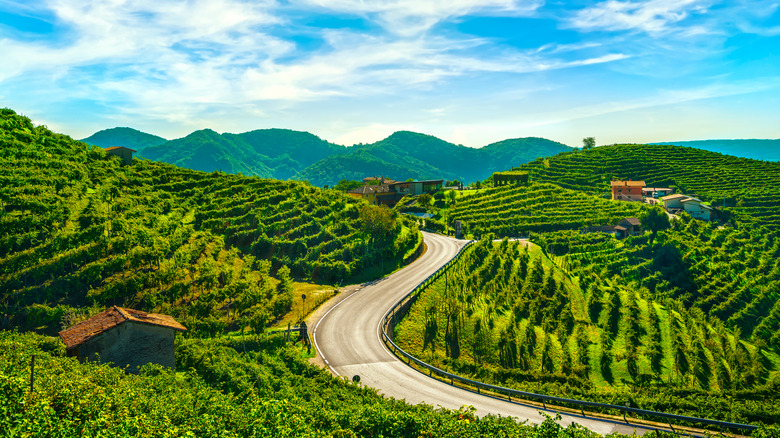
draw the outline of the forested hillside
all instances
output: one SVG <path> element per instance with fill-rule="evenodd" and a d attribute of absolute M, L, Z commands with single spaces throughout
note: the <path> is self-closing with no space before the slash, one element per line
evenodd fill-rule
<path fill-rule="evenodd" d="M 413 179 L 455 179 L 467 183 L 488 178 L 493 172 L 505 169 L 509 166 L 523 164 L 536 158 L 552 155 L 573 149 L 562 144 L 541 138 L 528 138 L 507 140 L 479 148 L 472 148 L 452 144 L 432 136 L 405 131 L 399 131 L 385 139 L 372 144 L 353 146 L 346 155 L 322 160 L 299 173 L 295 178 L 310 181 L 315 185 L 334 184 L 343 179 L 360 179 L 367 175 L 383 175 L 398 180 Z"/>
<path fill-rule="evenodd" d="M 563 144 L 540 138 L 524 138 L 505 140 L 478 149 L 452 144 L 432 136 L 403 131 L 397 132 L 378 142 L 347 147 L 330 143 L 309 133 L 282 129 L 262 129 L 239 134 L 219 133 L 208 129 L 196 131 L 182 138 L 169 141 L 127 128 L 115 128 L 99 132 L 83 140 L 102 147 L 124 146 L 141 151 L 140 156 L 190 169 L 205 171 L 218 171 L 270 178 L 310 181 L 315 186 L 332 186 L 343 180 L 360 180 L 367 176 L 384 176 L 395 180 L 418 179 L 443 179 L 470 182 L 487 178 L 494 172 L 513 165 L 519 165 L 538 158 L 572 150 Z"/>
<path fill-rule="evenodd" d="M 739 158 L 687 147 L 664 145 L 615 145 L 568 153 L 537 160 L 518 167 L 529 172 L 532 181 L 553 183 L 566 188 L 583 191 L 601 196 L 609 196 L 611 178 L 642 180 L 650 187 L 673 187 L 679 193 L 696 195 L 702 200 L 711 202 L 714 207 L 723 207 L 723 211 L 735 213 L 734 220 L 745 221 L 774 228 L 780 228 L 780 163 Z"/>
<path fill-rule="evenodd" d="M 537 236 L 542 248 L 519 241 L 495 243 L 488 236 L 469 248 L 461 260 L 425 290 L 396 330 L 396 342 L 411 353 L 436 366 L 480 380 L 532 392 L 638 407 L 646 409 L 748 423 L 776 423 L 780 417 L 780 345 L 776 344 L 778 328 L 777 279 L 779 269 L 776 236 L 767 237 L 761 248 L 749 248 L 763 251 L 754 276 L 774 273 L 764 281 L 745 278 L 740 264 L 754 265 L 749 256 L 725 262 L 717 254 L 744 237 L 737 232 L 699 229 L 696 221 L 660 236 L 655 258 L 642 260 L 653 252 L 643 237 L 619 241 L 605 234 L 551 233 Z M 672 284 L 684 280 L 674 277 L 683 277 L 704 289 L 722 282 L 733 282 L 721 292 L 710 290 L 699 296 L 686 295 Z M 709 247 L 715 246 L 715 266 L 684 270 L 689 263 L 707 263 Z M 680 254 L 676 250 L 678 242 L 686 242 L 691 251 Z M 746 313 L 757 320 L 739 317 Z"/>
<path fill-rule="evenodd" d="M 158 145 L 168 141 L 164 138 L 143 132 L 132 128 L 124 127 L 119 127 L 99 131 L 92 135 L 81 140 L 81 141 L 104 148 L 116 146 L 121 146 L 133 149 L 139 152 L 148 147 Z"/>
<path fill-rule="evenodd" d="M 140 156 L 194 170 L 209 171 L 219 170 L 229 173 L 241 173 L 248 176 L 256 176 L 279 179 L 289 179 L 307 167 L 320 160 L 332 156 L 338 156 L 346 153 L 346 148 L 325 141 L 309 133 L 280 129 L 269 129 L 252 131 L 239 134 L 220 134 L 207 129 L 194 132 L 183 138 L 173 140 L 145 150 Z"/>
<path fill-rule="evenodd" d="M 267 321 L 288 311 L 291 300 L 290 276 L 326 284 L 376 277 L 395 268 L 418 246 L 420 237 L 415 226 L 391 211 L 374 207 L 336 191 L 318 189 L 302 182 L 286 182 L 218 173 L 203 173 L 156 162 L 135 159 L 132 166 L 121 166 L 119 158 L 106 156 L 103 150 L 32 125 L 26 118 L 6 109 L 0 111 L 0 312 L 11 315 L 11 325 L 23 329 L 36 328 L 53 333 L 65 322 L 113 304 L 174 315 L 195 334 L 215 334 L 227 327 L 250 325 L 260 332 Z"/>

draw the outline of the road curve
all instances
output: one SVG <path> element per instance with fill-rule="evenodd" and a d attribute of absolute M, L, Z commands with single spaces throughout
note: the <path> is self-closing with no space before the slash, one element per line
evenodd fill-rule
<path fill-rule="evenodd" d="M 401 399 L 413 404 L 424 403 L 456 410 L 465 404 L 475 406 L 478 415 L 495 414 L 514 417 L 540 424 L 544 419 L 538 408 L 478 394 L 431 378 L 407 365 L 389 352 L 381 340 L 379 329 L 382 318 L 388 309 L 429 275 L 453 257 L 466 242 L 430 233 L 423 233 L 427 250 L 421 258 L 398 272 L 359 289 L 333 307 L 317 321 L 310 321 L 317 350 L 324 362 L 334 374 L 350 378 L 358 374 L 362 384 L 375 388 L 386 396 Z M 648 430 L 626 424 L 563 414 L 560 424 L 578 423 L 600 434 L 616 432 L 641 435 Z"/>

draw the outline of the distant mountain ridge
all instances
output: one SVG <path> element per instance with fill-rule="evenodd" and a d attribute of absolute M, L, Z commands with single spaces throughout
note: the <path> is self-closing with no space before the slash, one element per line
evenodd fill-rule
<path fill-rule="evenodd" d="M 725 139 L 723 140 L 701 140 L 687 141 L 657 142 L 651 144 L 674 145 L 683 146 L 706 150 L 723 154 L 746 158 L 768 161 L 780 161 L 780 139 Z"/>
<path fill-rule="evenodd" d="M 169 140 L 162 137 L 147 133 L 128 127 L 118 127 L 99 131 L 88 137 L 81 140 L 81 141 L 104 148 L 112 146 L 121 146 L 140 151 L 150 146 L 158 145 Z"/>
<path fill-rule="evenodd" d="M 398 180 L 413 179 L 457 179 L 467 183 L 487 178 L 494 172 L 525 163 L 540 157 L 553 155 L 575 149 L 559 143 L 541 138 L 527 138 L 509 139 L 479 148 L 472 148 L 450 143 L 433 136 L 406 131 L 399 131 L 378 142 L 348 147 L 331 143 L 307 132 L 279 129 L 260 129 L 239 134 L 225 133 L 221 134 L 209 129 L 196 131 L 182 138 L 168 141 L 159 137 L 128 128 L 115 128 L 99 132 L 83 140 L 101 147 L 122 146 L 136 149 L 141 157 L 201 171 L 221 171 L 268 178 L 306 180 L 316 186 L 333 185 L 343 179 L 359 180 L 366 176 L 384 176 Z M 163 141 L 155 144 L 155 138 Z"/>

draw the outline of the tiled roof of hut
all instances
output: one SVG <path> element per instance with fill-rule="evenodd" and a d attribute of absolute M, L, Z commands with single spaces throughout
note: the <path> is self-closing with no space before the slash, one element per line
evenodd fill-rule
<path fill-rule="evenodd" d="M 68 349 L 74 348 L 88 340 L 102 333 L 127 321 L 130 321 L 159 326 L 167 327 L 179 331 L 186 331 L 187 329 L 168 315 L 154 314 L 141 311 L 114 306 L 94 316 L 60 332 L 59 335 Z"/>

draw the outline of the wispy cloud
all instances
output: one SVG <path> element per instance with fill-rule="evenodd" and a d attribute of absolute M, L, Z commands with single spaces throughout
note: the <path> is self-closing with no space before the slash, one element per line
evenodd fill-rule
<path fill-rule="evenodd" d="M 635 30 L 653 34 L 665 33 L 677 29 L 677 25 L 692 15 L 705 13 L 709 2 L 703 2 L 699 0 L 654 0 L 641 2 L 637 1 L 608 0 L 578 11 L 570 20 L 569 25 L 575 28 L 585 30 L 599 30 L 616 31 Z"/>
<path fill-rule="evenodd" d="M 392 33 L 404 36 L 414 36 L 427 31 L 440 22 L 467 15 L 477 15 L 484 14 L 494 16 L 508 15 L 513 16 L 526 16 L 531 15 L 545 3 L 541 0 L 379 0 L 303 0 L 311 4 L 328 10 L 349 14 L 376 17 L 376 21 L 388 31 Z"/>

